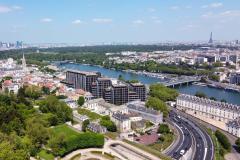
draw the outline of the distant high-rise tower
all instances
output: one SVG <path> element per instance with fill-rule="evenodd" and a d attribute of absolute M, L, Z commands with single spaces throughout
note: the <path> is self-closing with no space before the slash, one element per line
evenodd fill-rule
<path fill-rule="evenodd" d="M 207 43 L 213 43 L 212 34 L 212 33 L 211 31 L 209 42 Z"/>
<path fill-rule="evenodd" d="M 27 69 L 25 57 L 23 52 L 22 63 L 22 67 L 25 72 Z"/>

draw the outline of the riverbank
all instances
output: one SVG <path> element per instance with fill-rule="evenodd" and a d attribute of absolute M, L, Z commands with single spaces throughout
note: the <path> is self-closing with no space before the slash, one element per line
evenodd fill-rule
<path fill-rule="evenodd" d="M 126 80 L 130 80 L 134 79 L 138 80 L 142 83 L 148 85 L 155 83 L 159 83 L 164 82 L 160 79 L 155 77 L 150 77 L 143 75 L 133 73 L 124 71 L 115 70 L 97 66 L 91 65 L 87 65 L 72 63 L 62 65 L 58 67 L 68 69 L 73 69 L 85 71 L 94 71 L 101 72 L 101 74 L 107 77 L 116 78 L 118 78 L 120 74 Z M 175 87 L 180 93 L 183 93 L 193 95 L 198 91 L 205 93 L 208 97 L 214 97 L 219 101 L 224 98 L 228 103 L 236 104 L 240 105 L 240 93 L 230 91 L 211 87 L 203 85 L 183 85 Z"/>

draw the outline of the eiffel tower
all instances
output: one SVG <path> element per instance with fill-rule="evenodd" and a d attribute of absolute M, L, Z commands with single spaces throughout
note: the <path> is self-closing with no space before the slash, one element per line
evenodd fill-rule
<path fill-rule="evenodd" d="M 211 31 L 209 42 L 208 43 L 212 44 L 213 42 L 212 36 L 212 32 Z"/>

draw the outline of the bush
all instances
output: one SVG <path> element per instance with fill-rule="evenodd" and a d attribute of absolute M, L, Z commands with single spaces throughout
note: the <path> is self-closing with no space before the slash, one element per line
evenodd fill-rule
<path fill-rule="evenodd" d="M 81 106 L 84 104 L 85 100 L 83 96 L 80 96 L 77 102 L 78 102 L 78 105 Z"/>
<path fill-rule="evenodd" d="M 77 149 L 90 148 L 99 148 L 103 147 L 104 143 L 104 137 L 103 135 L 89 132 L 85 132 L 87 133 L 82 133 L 77 136 L 70 137 L 66 142 L 65 146 L 65 150 L 60 151 L 58 154 L 59 156 L 63 156 Z"/>
<path fill-rule="evenodd" d="M 232 150 L 231 149 L 231 144 L 228 139 L 223 133 L 218 130 L 215 132 L 215 134 L 218 140 L 222 146 L 222 147 L 228 151 Z"/>
<path fill-rule="evenodd" d="M 160 124 L 159 128 L 158 129 L 158 133 L 165 134 L 170 133 L 170 130 L 167 124 Z"/>
<path fill-rule="evenodd" d="M 105 126 L 106 127 L 108 131 L 112 132 L 116 132 L 117 131 L 117 127 L 116 126 L 114 123 L 114 122 L 111 121 L 109 116 L 103 116 L 100 121 L 100 125 Z"/>

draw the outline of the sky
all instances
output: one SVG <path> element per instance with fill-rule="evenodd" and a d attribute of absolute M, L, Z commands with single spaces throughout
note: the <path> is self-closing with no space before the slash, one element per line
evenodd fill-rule
<path fill-rule="evenodd" d="M 240 0 L 223 0 L 219 1 L 215 0 L 0 0 L 0 41 L 15 41 L 20 40 L 29 43 L 100 43 L 104 42 L 108 43 L 117 42 L 155 43 L 157 42 L 176 41 L 188 42 L 191 41 L 208 41 L 211 32 L 213 32 L 213 40 L 233 40 L 240 39 Z"/>

